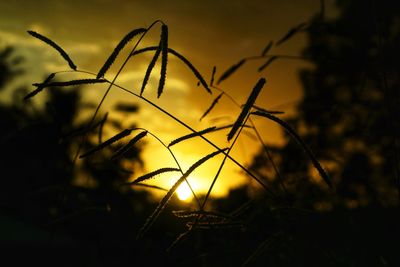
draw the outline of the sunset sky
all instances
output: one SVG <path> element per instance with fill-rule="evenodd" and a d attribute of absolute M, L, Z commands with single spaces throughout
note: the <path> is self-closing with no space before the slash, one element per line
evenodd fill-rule
<path fill-rule="evenodd" d="M 0 46 L 11 45 L 18 47 L 17 52 L 25 57 L 26 78 L 16 81 L 14 86 L 25 85 L 41 81 L 45 74 L 60 70 L 67 70 L 68 66 L 53 49 L 29 36 L 25 31 L 33 30 L 49 37 L 65 49 L 80 69 L 96 73 L 121 38 L 132 29 L 148 26 L 157 19 L 164 21 L 169 27 L 169 46 L 182 54 L 191 61 L 209 82 L 213 65 L 217 66 L 217 76 L 244 57 L 259 55 L 269 41 L 279 39 L 292 27 L 308 20 L 320 11 L 320 0 L 234 0 L 230 1 L 214 0 L 195 1 L 181 0 L 166 1 L 156 0 L 137 1 L 121 0 L 34 0 L 0 1 Z M 226 98 L 222 98 L 218 106 L 200 123 L 199 118 L 217 95 L 217 91 L 210 95 L 202 88 L 197 86 L 197 80 L 183 64 L 171 56 L 169 62 L 165 92 L 160 99 L 156 98 L 159 69 L 158 65 L 144 95 L 197 130 L 232 123 L 241 111 Z M 265 77 L 267 82 L 256 104 L 267 109 L 277 109 L 290 113 L 295 103 L 301 99 L 301 86 L 298 75 L 298 69 L 313 66 L 301 60 L 278 60 L 260 74 L 257 70 L 264 60 L 247 63 L 220 86 L 241 104 L 245 102 L 248 95 L 259 78 Z M 127 126 L 132 122 L 156 134 L 166 143 L 189 132 L 169 118 L 145 103 L 114 88 L 103 109 L 107 111 L 118 101 L 131 102 L 140 105 L 140 113 L 131 117 L 121 117 L 111 112 L 110 116 L 122 119 Z M 146 69 L 153 53 L 136 57 L 124 70 L 116 83 L 138 93 Z M 172 148 L 184 170 L 214 149 L 202 141 L 196 139 Z M 146 170 L 150 171 L 164 167 L 175 167 L 173 160 L 166 150 L 148 136 L 145 147 Z M 216 157 L 193 174 L 189 179 L 195 189 L 203 193 L 208 187 L 223 157 Z M 228 163 L 215 187 L 214 195 L 224 195 L 230 187 L 251 179 L 243 177 L 233 163 Z M 252 136 L 243 134 L 231 155 L 244 165 L 249 164 L 258 147 Z M 305 34 L 299 34 L 280 46 L 271 48 L 270 54 L 299 55 L 306 44 Z M 280 131 L 278 127 L 259 119 L 254 119 L 266 143 L 276 143 L 280 141 Z M 161 26 L 156 26 L 144 41 L 141 47 L 158 44 Z M 98 104 L 105 86 L 88 90 L 85 97 Z M 227 147 L 226 131 L 208 136 L 221 147 Z M 150 182 L 167 188 L 174 182 L 165 175 Z M 334 16 L 333 0 L 325 2 L 327 16 Z M 106 78 L 112 79 L 122 61 L 117 61 L 113 68 L 106 74 Z M 212 120 L 224 116 L 219 120 Z"/>

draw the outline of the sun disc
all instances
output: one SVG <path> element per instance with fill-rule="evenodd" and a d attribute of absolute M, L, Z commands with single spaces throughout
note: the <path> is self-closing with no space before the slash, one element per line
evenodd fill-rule
<path fill-rule="evenodd" d="M 192 193 L 189 187 L 186 183 L 182 183 L 177 189 L 176 191 L 178 198 L 182 201 L 189 201 L 192 197 Z"/>

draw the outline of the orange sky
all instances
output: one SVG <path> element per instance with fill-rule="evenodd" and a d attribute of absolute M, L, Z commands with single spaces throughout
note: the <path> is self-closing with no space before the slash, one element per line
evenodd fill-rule
<path fill-rule="evenodd" d="M 163 20 L 169 27 L 169 45 L 192 61 L 208 82 L 213 65 L 217 65 L 217 77 L 227 68 L 244 57 L 258 55 L 270 40 L 277 40 L 292 27 L 307 20 L 319 11 L 319 0 L 245 0 L 167 1 L 91 0 L 85 1 L 15 0 L 0 2 L 0 46 L 11 44 L 19 47 L 19 52 L 26 57 L 27 79 L 16 82 L 28 84 L 42 79 L 42 74 L 68 68 L 49 47 L 34 40 L 26 34 L 26 30 L 35 30 L 51 38 L 67 50 L 80 69 L 97 72 L 116 44 L 126 33 L 135 28 L 148 26 L 157 19 Z M 145 96 L 198 130 L 234 121 L 240 110 L 226 98 L 221 100 L 218 107 L 201 123 L 197 120 L 218 94 L 209 95 L 201 88 L 196 86 L 197 81 L 182 63 L 170 57 L 165 92 L 160 99 L 156 99 L 157 75 L 150 80 Z M 296 60 L 279 60 L 260 74 L 256 70 L 263 61 L 255 61 L 247 64 L 220 86 L 242 105 L 259 77 L 266 77 L 267 83 L 256 104 L 266 108 L 278 108 L 289 113 L 295 102 L 301 98 L 301 87 L 297 73 L 299 68 L 310 67 L 309 63 Z M 122 100 L 140 104 L 140 113 L 132 118 L 122 118 L 128 125 L 130 120 L 156 134 L 166 143 L 189 132 L 175 122 L 149 106 L 114 88 L 103 110 L 108 109 L 112 103 Z M 211 147 L 199 139 L 177 145 L 172 149 L 185 170 L 201 157 L 213 151 Z M 118 79 L 118 83 L 137 92 L 152 53 L 131 62 Z M 163 167 L 175 167 L 172 157 L 158 144 L 147 138 L 145 148 L 146 169 L 150 171 Z M 217 157 L 200 168 L 189 178 L 194 188 L 202 192 L 206 191 L 223 157 Z M 239 173 L 239 169 L 232 164 L 228 163 L 215 187 L 215 195 L 225 194 L 229 188 L 247 180 Z M 232 152 L 233 156 L 244 165 L 248 164 L 259 146 L 251 137 L 243 135 Z M 281 46 L 272 48 L 270 54 L 299 55 L 306 43 L 304 35 L 300 34 Z M 271 123 L 255 120 L 267 144 L 279 142 L 279 129 Z M 222 148 L 229 145 L 225 138 L 227 131 L 208 136 Z M 158 45 L 159 27 L 155 27 L 152 33 L 144 41 L 144 45 Z M 173 182 L 164 175 L 151 183 L 167 187 Z M 101 90 L 91 91 L 85 96 L 92 100 L 99 101 Z M 328 15 L 333 13 L 332 1 L 326 1 Z M 118 66 L 118 61 L 106 76 L 111 79 Z M 212 119 L 221 116 L 230 116 L 224 120 L 215 123 Z M 154 73 L 160 73 L 156 67 Z"/>

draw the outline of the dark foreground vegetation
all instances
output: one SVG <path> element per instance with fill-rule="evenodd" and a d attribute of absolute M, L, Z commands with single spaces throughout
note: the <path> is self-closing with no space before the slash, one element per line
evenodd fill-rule
<path fill-rule="evenodd" d="M 174 196 L 156 203 L 149 191 L 136 189 L 125 184 L 144 166 L 140 156 L 143 148 L 140 141 L 125 149 L 121 142 L 107 143 L 102 150 L 91 153 L 104 143 L 103 130 L 108 127 L 116 132 L 123 132 L 124 126 L 102 114 L 94 118 L 79 118 L 79 114 L 94 110 L 93 103 L 83 103 L 77 86 L 65 88 L 61 82 L 45 87 L 53 77 L 35 87 L 47 90 L 43 106 L 34 104 L 29 95 L 31 88 L 13 89 L 14 101 L 0 105 L 1 182 L 0 197 L 0 249 L 1 261 L 9 260 L 12 267 L 22 263 L 58 266 L 125 266 L 129 265 L 222 266 L 400 266 L 398 253 L 399 227 L 399 115 L 400 7 L 395 1 L 336 1 L 341 13 L 338 18 L 327 20 L 323 11 L 308 22 L 300 24 L 262 51 L 261 56 L 265 61 L 259 71 L 268 71 L 269 64 L 285 58 L 274 57 L 273 46 L 282 44 L 297 34 L 306 34 L 310 43 L 301 56 L 315 64 L 314 68 L 301 71 L 300 75 L 304 86 L 304 97 L 293 117 L 278 119 L 276 113 L 252 106 L 251 99 L 262 86 L 262 79 L 255 87 L 239 117 L 230 130 L 230 137 L 238 136 L 251 115 L 261 114 L 278 122 L 289 132 L 282 147 L 265 143 L 251 165 L 246 168 L 267 190 L 251 184 L 232 190 L 226 198 L 212 199 L 207 195 L 197 197 L 200 205 L 180 203 Z M 20 77 L 23 64 L 11 47 L 0 51 L 0 88 L 4 88 L 13 79 Z M 161 58 L 162 70 L 166 65 L 166 54 L 177 52 L 167 47 L 166 25 L 162 25 L 163 33 L 159 46 L 148 49 Z M 219 77 L 218 84 L 233 75 L 247 60 L 240 62 Z M 113 107 L 120 112 L 140 112 L 135 105 L 126 104 Z M 158 93 L 161 97 L 165 75 L 161 70 Z M 93 81 L 101 80 L 108 68 L 102 68 Z M 76 158 L 77 149 L 91 154 L 86 157 Z M 202 76 L 198 76 L 206 89 L 215 90 L 211 83 L 206 85 Z M 68 66 L 76 70 L 72 60 Z"/>

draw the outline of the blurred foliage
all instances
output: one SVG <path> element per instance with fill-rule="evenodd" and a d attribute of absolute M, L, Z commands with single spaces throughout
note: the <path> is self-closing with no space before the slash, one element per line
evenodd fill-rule
<path fill-rule="evenodd" d="M 12 80 L 15 76 L 22 73 L 22 71 L 18 66 L 22 61 L 23 63 L 23 58 L 19 56 L 13 56 L 13 51 L 14 49 L 12 47 L 8 46 L 1 50 L 0 55 L 0 90 L 2 90 L 6 84 Z M 13 69 L 9 68 L 9 64 L 15 65 Z"/>
<path fill-rule="evenodd" d="M 130 262 L 133 250 L 139 261 L 146 259 L 150 265 L 167 261 L 165 249 L 182 227 L 177 220 L 166 215 L 160 219 L 160 228 L 155 227 L 153 237 L 149 236 L 144 245 L 136 239 L 136 234 L 156 204 L 148 191 L 132 189 L 121 185 L 144 166 L 141 157 L 142 146 L 137 144 L 121 157 L 111 161 L 110 156 L 118 150 L 123 142 L 118 142 L 87 158 L 79 159 L 74 164 L 74 156 L 83 137 L 87 134 L 87 140 L 80 151 L 88 151 L 100 143 L 99 131 L 103 128 L 103 141 L 114 133 L 122 130 L 123 125 L 117 124 L 110 119 L 101 127 L 102 118 L 94 122 L 92 128 L 87 130 L 88 120 L 79 115 L 93 110 L 93 105 L 82 102 L 78 88 L 46 88 L 46 95 L 43 105 L 35 104 L 30 100 L 22 102 L 23 96 L 28 92 L 28 88 L 12 89 L 15 94 L 15 102 L 0 104 L 0 120 L 1 126 L 0 141 L 2 153 L 0 153 L 1 180 L 0 195 L 0 243 L 1 255 L 8 255 L 15 265 L 36 262 L 42 265 L 71 266 L 120 266 Z M 0 89 L 18 77 L 12 47 L 0 51 Z M 125 105 L 130 110 L 119 110 L 119 112 L 136 112 L 137 108 Z M 182 205 L 175 199 L 170 207 L 177 206 L 182 209 Z M 156 252 L 159 258 L 151 258 Z M 20 253 L 24 257 L 14 257 Z M 11 93 L 3 90 L 2 94 Z"/>
<path fill-rule="evenodd" d="M 287 190 L 283 194 L 291 205 L 320 210 L 331 209 L 335 207 L 355 208 L 376 205 L 384 207 L 398 206 L 399 202 L 399 130 L 400 125 L 398 119 L 400 94 L 398 88 L 400 84 L 400 54 L 398 48 L 400 44 L 400 4 L 396 1 L 376 1 L 340 0 L 336 2 L 340 13 L 338 17 L 324 20 L 318 15 L 312 21 L 307 31 L 308 43 L 307 47 L 303 52 L 303 56 L 311 61 L 315 66 L 301 70 L 300 75 L 304 92 L 303 99 L 297 106 L 295 115 L 286 119 L 311 148 L 332 177 L 337 191 L 332 192 L 325 187 L 318 176 L 313 170 L 305 155 L 294 141 L 285 135 L 286 143 L 283 147 L 272 147 L 271 152 L 280 172 L 282 179 L 276 177 L 263 150 L 257 155 L 251 167 L 255 171 L 265 177 L 278 191 L 282 182 Z"/>

